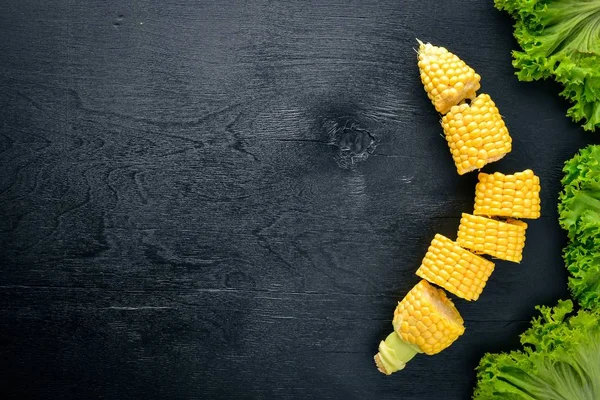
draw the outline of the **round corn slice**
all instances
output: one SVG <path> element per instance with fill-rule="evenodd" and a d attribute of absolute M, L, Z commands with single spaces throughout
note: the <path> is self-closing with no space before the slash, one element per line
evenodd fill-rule
<path fill-rule="evenodd" d="M 461 175 L 480 168 L 489 163 L 499 160 L 512 150 L 512 140 L 501 116 L 490 96 L 486 94 L 479 94 L 471 104 L 463 104 L 452 107 L 449 113 L 443 117 L 441 123 L 458 172 Z"/>
<path fill-rule="evenodd" d="M 425 354 L 432 355 L 440 352 L 452 344 L 464 331 L 464 322 L 451 300 L 447 297 L 444 291 L 431 285 L 426 280 L 422 280 L 412 288 L 398 305 L 394 313 L 393 323 L 395 331 L 404 342 L 415 345 Z"/>
<path fill-rule="evenodd" d="M 484 217 L 467 214 L 463 212 L 458 231 L 457 244 L 462 247 L 471 250 L 476 253 L 484 253 L 496 258 L 519 263 L 522 258 L 522 251 L 524 247 L 527 224 L 522 221 L 509 219 L 505 221 L 500 221 Z"/>
<path fill-rule="evenodd" d="M 431 100 L 437 111 L 443 114 L 447 113 L 451 107 L 458 104 L 465 99 L 471 99 L 475 98 L 476 92 L 480 87 L 480 76 L 460 58 L 443 47 L 434 46 L 429 43 L 424 43 L 418 40 L 419 44 L 418 57 L 418 64 L 420 71 L 420 77 L 429 98 Z"/>
<path fill-rule="evenodd" d="M 498 172 L 492 174 L 480 173 L 478 177 L 479 182 L 476 186 L 476 193 L 473 215 L 496 216 L 535 219 L 540 218 L 540 180 L 529 168 L 527 170 L 510 175 L 505 175 Z"/>
<path fill-rule="evenodd" d="M 416 274 L 420 277 L 440 286 L 459 297 L 469 300 L 477 300 L 482 292 L 490 275 L 494 269 L 494 263 L 470 252 L 462 248 L 453 241 L 440 234 L 436 234 Z"/>
<path fill-rule="evenodd" d="M 404 368 L 407 362 L 418 353 L 424 353 L 430 355 L 436 354 L 448 347 L 464 332 L 464 321 L 452 302 L 442 289 L 435 288 L 425 280 L 421 280 L 418 284 L 413 287 L 398 305 L 395 311 L 393 320 L 394 330 L 379 346 L 379 351 L 374 358 L 378 370 L 388 375 Z"/>

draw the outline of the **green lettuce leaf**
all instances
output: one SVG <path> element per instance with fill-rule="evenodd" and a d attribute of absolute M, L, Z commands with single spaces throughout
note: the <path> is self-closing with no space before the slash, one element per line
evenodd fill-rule
<path fill-rule="evenodd" d="M 495 0 L 496 9 L 507 11 L 515 20 L 514 35 L 523 51 L 513 51 L 513 65 L 516 69 L 519 80 L 528 81 L 551 78 L 565 86 L 560 94 L 574 104 L 566 113 L 576 122 L 584 121 L 584 129 L 591 131 L 600 126 L 600 0 Z"/>
<path fill-rule="evenodd" d="M 570 160 L 566 162 L 563 171 L 565 175 L 561 182 L 565 188 L 559 197 L 559 223 L 567 231 L 570 242 L 564 250 L 563 255 L 569 274 L 569 287 L 574 297 L 583 308 L 600 308 L 600 146 L 592 145 L 583 149 Z"/>
<path fill-rule="evenodd" d="M 583 247 L 576 244 L 570 244 L 565 248 L 564 255 L 565 262 L 568 263 L 568 269 L 570 276 L 568 282 L 569 288 L 574 298 L 576 298 L 581 305 L 586 308 L 595 308 L 600 307 L 600 253 L 596 250 Z M 596 245 L 596 249 L 600 246 L 600 242 Z"/>
<path fill-rule="evenodd" d="M 600 314 L 596 311 L 582 310 L 573 316 L 573 303 L 569 300 L 561 301 L 553 308 L 541 306 L 536 308 L 541 311 L 541 316 L 533 319 L 531 327 L 521 335 L 521 342 L 524 346 L 524 350 L 498 354 L 485 354 L 477 368 L 477 382 L 473 399 L 478 400 L 498 399 L 515 400 L 600 400 Z"/>

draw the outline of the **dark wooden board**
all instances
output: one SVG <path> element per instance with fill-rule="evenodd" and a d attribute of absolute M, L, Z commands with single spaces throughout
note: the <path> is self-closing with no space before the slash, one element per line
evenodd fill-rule
<path fill-rule="evenodd" d="M 552 83 L 518 83 L 509 56 L 515 47 L 510 18 L 493 9 L 492 1 L 182 1 L 55 1 L 5 0 L 0 9 L 0 393 L 11 398 L 178 398 L 467 399 L 474 383 L 474 368 L 484 352 L 513 349 L 538 304 L 552 304 L 566 293 L 566 277 L 560 255 L 566 237 L 557 225 L 556 201 L 563 162 L 585 144 L 599 141 L 564 117 L 567 106 Z M 468 327 L 464 337 L 436 357 L 417 356 L 403 372 L 387 378 L 376 371 L 372 359 L 379 341 L 388 334 L 394 305 L 417 280 L 414 272 L 435 232 L 454 236 L 461 211 L 471 211 L 476 174 L 460 177 L 455 173 L 436 113 L 421 88 L 416 65 L 415 37 L 448 47 L 482 74 L 482 89 L 495 99 L 514 137 L 514 152 L 485 170 L 510 172 L 532 167 L 543 180 L 543 217 L 531 223 L 522 265 L 500 262 L 481 299 L 475 303 L 456 301 Z M 369 158 L 340 153 L 340 143 L 360 152 L 369 147 Z"/>

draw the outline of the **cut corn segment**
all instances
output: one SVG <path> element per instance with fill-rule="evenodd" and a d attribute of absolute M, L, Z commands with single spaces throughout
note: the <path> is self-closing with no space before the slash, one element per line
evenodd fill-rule
<path fill-rule="evenodd" d="M 478 177 L 479 181 L 476 187 L 476 194 L 473 214 L 478 215 L 536 219 L 540 217 L 540 180 L 530 169 L 510 175 L 505 175 L 498 172 L 492 174 L 480 173 Z"/>
<path fill-rule="evenodd" d="M 439 234 L 436 234 L 416 274 L 420 277 L 440 286 L 452 293 L 467 300 L 477 300 L 482 292 L 490 275 L 494 269 L 494 263 L 470 252 L 462 248 L 453 241 Z"/>
<path fill-rule="evenodd" d="M 393 323 L 394 329 L 402 341 L 412 345 L 416 345 L 423 353 L 430 355 L 436 354 L 448 347 L 464 332 L 464 321 L 452 302 L 443 290 L 435 288 L 424 280 L 422 280 L 412 288 L 398 305 L 394 313 Z"/>
<path fill-rule="evenodd" d="M 460 58 L 443 47 L 434 46 L 429 43 L 424 43 L 418 40 L 419 44 L 418 57 L 418 64 L 420 71 L 420 77 L 429 98 L 431 100 L 437 111 L 443 114 L 447 113 L 451 107 L 458 104 L 465 99 L 472 99 L 476 97 L 476 92 L 480 87 L 480 76 Z"/>
<path fill-rule="evenodd" d="M 470 105 L 464 104 L 452 107 L 449 113 L 443 117 L 441 122 L 457 171 L 461 175 L 480 168 L 489 163 L 499 160 L 512 150 L 512 140 L 501 116 L 490 96 L 486 94 L 480 94 Z"/>
<path fill-rule="evenodd" d="M 395 311 L 393 320 L 394 330 L 385 340 L 380 342 L 379 351 L 374 357 L 375 363 L 379 371 L 387 375 L 402 369 L 417 353 L 424 353 L 430 355 L 436 354 L 451 345 L 464 331 L 464 322 L 454 305 L 442 289 L 437 289 L 422 279 L 418 284 L 413 287 L 398 305 Z"/>
<path fill-rule="evenodd" d="M 522 258 L 522 251 L 524 247 L 527 223 L 517 220 L 500 221 L 484 217 L 467 214 L 463 212 L 458 231 L 457 244 L 462 247 L 469 249 L 477 253 L 484 253 L 496 258 L 516 262 L 520 262 Z"/>

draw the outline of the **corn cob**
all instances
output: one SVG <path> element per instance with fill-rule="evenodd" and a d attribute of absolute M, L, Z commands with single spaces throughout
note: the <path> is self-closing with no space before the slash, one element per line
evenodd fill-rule
<path fill-rule="evenodd" d="M 470 67 L 458 57 L 443 47 L 434 46 L 429 43 L 425 44 L 419 40 L 418 61 L 421 80 L 430 99 L 438 112 L 444 114 L 448 112 L 452 106 L 456 105 L 465 99 L 471 99 L 475 98 L 476 92 L 480 87 L 480 81 L 481 77 Z"/>
<path fill-rule="evenodd" d="M 493 174 L 480 173 L 478 177 L 479 181 L 476 187 L 476 195 L 473 215 L 478 215 L 536 219 L 540 217 L 540 181 L 538 177 L 534 175 L 533 171 L 529 169 L 512 175 L 507 175 L 497 172 Z"/>
<path fill-rule="evenodd" d="M 398 305 L 395 311 L 393 320 L 394 332 L 379 344 L 379 353 L 374 357 L 378 370 L 387 375 L 404 368 L 407 362 L 420 352 L 430 355 L 438 353 L 452 344 L 464 331 L 464 322 L 454 305 L 442 289 L 438 289 L 432 286 L 426 280 L 422 280 L 413 287 Z"/>
<path fill-rule="evenodd" d="M 473 170 L 482 168 L 486 164 L 499 160 L 512 150 L 512 141 L 504 122 L 495 104 L 487 94 L 480 94 L 470 105 L 464 104 L 452 107 L 449 113 L 442 118 L 442 124 L 446 138 L 459 174 L 464 174 Z"/>
<path fill-rule="evenodd" d="M 463 213 L 458 230 L 457 244 L 462 247 L 471 250 L 476 253 L 484 253 L 500 259 L 516 262 L 520 262 L 522 258 L 522 252 L 525 242 L 525 234 L 527 226 L 525 222 L 517 220 L 508 220 L 504 222 L 480 216 L 476 216 Z"/>
<path fill-rule="evenodd" d="M 494 263 L 472 253 L 462 248 L 453 241 L 439 234 L 436 234 L 416 274 L 420 277 L 440 286 L 452 293 L 467 300 L 477 300 L 494 268 Z"/>

